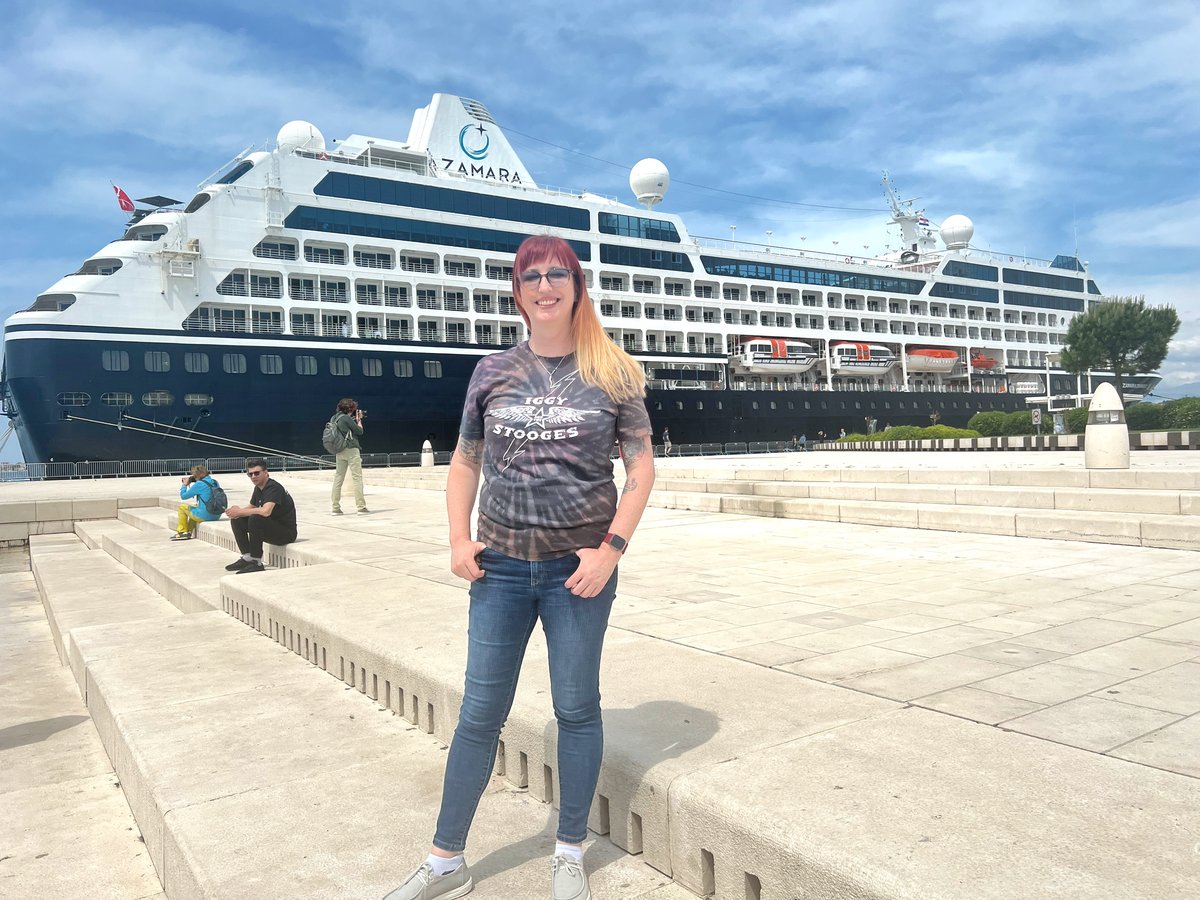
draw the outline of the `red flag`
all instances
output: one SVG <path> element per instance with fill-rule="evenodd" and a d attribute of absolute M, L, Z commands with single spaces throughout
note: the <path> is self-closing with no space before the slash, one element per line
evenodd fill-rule
<path fill-rule="evenodd" d="M 114 184 L 112 186 L 116 195 L 121 210 L 127 213 L 132 213 L 136 210 L 133 202 L 125 191 Z"/>

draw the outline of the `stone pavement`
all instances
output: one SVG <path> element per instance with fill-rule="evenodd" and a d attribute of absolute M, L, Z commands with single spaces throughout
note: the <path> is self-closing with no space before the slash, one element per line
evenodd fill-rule
<path fill-rule="evenodd" d="M 70 672 L 61 666 L 25 552 L 7 551 L 0 558 L 0 750 L 0 896 L 16 898 L 54 897 L 155 898 L 164 897 L 143 841 Z M 24 563 L 24 571 L 10 571 L 10 564 L 18 558 Z"/>
<path fill-rule="evenodd" d="M 1188 551 L 649 509 L 623 564 L 605 677 L 615 757 L 646 723 L 623 699 L 674 681 L 655 671 L 655 660 L 699 653 L 691 708 L 711 711 L 707 740 L 714 751 L 727 746 L 747 707 L 769 735 L 776 712 L 822 689 L 875 714 L 769 747 L 729 751 L 709 777 L 682 769 L 673 784 L 672 841 L 699 848 L 695 864 L 676 861 L 676 880 L 721 898 L 864 897 L 1156 897 L 1194 895 L 1200 888 L 1200 554 Z M 279 476 L 297 498 L 303 540 L 295 549 L 345 554 L 367 567 L 463 590 L 446 569 L 443 471 L 367 470 L 368 499 L 375 515 L 328 516 L 328 473 L 289 473 Z M 1081 465 L 1070 453 L 855 454 L 832 451 L 804 455 L 806 465 L 844 468 L 877 466 L 1027 468 Z M 1134 469 L 1200 468 L 1200 453 L 1134 453 Z M 789 861 L 774 881 L 751 879 L 752 865 L 765 857 Z M 221 477 L 236 504 L 248 490 L 244 476 Z M 758 456 L 721 461 L 732 468 L 772 464 Z M 179 479 L 158 479 L 159 494 L 174 492 Z M 745 822 L 754 822 L 755 845 L 745 846 Z M 1044 848 L 1047 865 L 1033 864 L 1031 848 Z M 537 687 L 543 678 L 526 662 L 527 680 Z M 663 472 L 696 462 L 662 460 Z M 774 464 L 795 465 L 797 454 L 786 454 Z M 105 483 L 77 484 L 82 496 Z M 291 573 L 269 573 L 283 588 Z M 150 515 L 161 531 L 166 511 Z M 1003 888 L 1004 871 L 1020 873 Z M 796 691 L 777 692 L 792 677 Z"/>
<path fill-rule="evenodd" d="M 1036 737 L 1200 778 L 1200 554 L 1186 551 L 947 532 L 930 533 L 874 526 L 648 509 L 621 570 L 619 599 L 611 621 L 615 627 Z M 926 468 L 1029 468 L 1082 466 L 1082 453 L 834 453 L 805 453 L 805 463 L 827 467 L 892 468 L 904 464 Z M 376 516 L 349 519 L 345 526 L 363 534 L 393 534 L 397 518 L 426 523 L 425 537 L 436 543 L 444 532 L 444 496 L 418 491 L 394 493 L 374 485 Z M 1200 470 L 1200 452 L 1150 452 L 1133 454 L 1134 468 Z M 730 468 L 795 465 L 797 454 L 722 459 Z M 305 492 L 314 522 L 326 501 L 319 490 Z M 367 483 L 413 477 L 412 471 L 373 472 Z M 695 460 L 660 460 L 660 473 L 697 464 Z M 328 478 L 314 473 L 292 478 L 296 484 Z"/>

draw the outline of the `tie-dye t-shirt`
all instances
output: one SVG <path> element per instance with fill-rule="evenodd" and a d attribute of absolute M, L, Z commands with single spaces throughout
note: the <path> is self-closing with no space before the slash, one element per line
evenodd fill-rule
<path fill-rule="evenodd" d="M 468 391 L 459 433 L 465 440 L 484 440 L 482 470 L 485 482 L 480 495 L 477 539 L 498 552 L 524 560 L 554 559 L 583 548 L 598 547 L 610 526 L 618 504 L 611 455 L 615 440 L 627 441 L 650 431 L 649 416 L 642 398 L 616 403 L 602 389 L 585 383 L 578 375 L 574 355 L 558 358 L 540 358 L 524 343 L 509 350 L 486 357 L 476 366 Z"/>

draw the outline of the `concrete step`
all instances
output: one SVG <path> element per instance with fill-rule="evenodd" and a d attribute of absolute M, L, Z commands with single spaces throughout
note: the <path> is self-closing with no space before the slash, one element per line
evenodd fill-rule
<path fill-rule="evenodd" d="M 608 748 L 590 825 L 699 895 L 779 897 L 1016 898 L 1097 896 L 1104 884 L 1121 884 L 1131 896 L 1187 896 L 1200 890 L 1187 821 L 1200 802 L 1198 780 L 1139 767 L 1132 779 L 1128 762 L 1092 753 L 614 628 L 606 645 L 604 684 Z M 316 895 L 374 891 L 381 838 L 418 856 L 431 823 L 444 756 L 436 742 L 377 763 L 395 733 L 367 727 L 400 719 L 367 715 L 368 709 L 399 711 L 419 740 L 448 739 L 461 697 L 466 621 L 464 585 L 410 574 L 407 559 L 294 567 L 221 582 L 223 608 L 273 643 L 213 612 L 181 617 L 170 630 L 157 623 L 78 631 L 73 639 L 90 655 L 90 630 L 97 633 L 96 661 L 87 666 L 89 706 L 96 703 L 105 738 L 141 775 L 134 808 L 157 833 L 167 889 L 183 896 L 249 894 L 312 877 L 321 853 L 356 867 L 332 883 L 302 881 Z M 498 760 L 497 793 L 525 788 L 532 799 L 555 802 L 556 760 L 544 642 L 535 633 Z M 367 706 L 322 706 L 325 695 L 281 666 L 286 658 L 327 686 L 343 681 L 340 698 Z M 543 894 L 535 874 L 496 896 L 523 898 Z M 509 843 L 523 820 L 491 820 Z M 638 896 L 611 884 L 603 896 Z M 398 770 L 414 783 L 397 795 Z M 979 848 L 1003 844 L 1004 854 L 980 853 Z M 202 638 L 188 644 L 188 630 L 203 627 Z M 228 859 L 231 842 L 247 855 Z M 531 807 L 544 822 L 547 807 Z"/>
<path fill-rule="evenodd" d="M 604 669 L 606 752 L 590 826 L 702 896 L 733 897 L 1041 897 L 1050 883 L 1065 897 L 1089 897 L 1104 883 L 1137 884 L 1129 896 L 1154 896 L 1180 888 L 1177 866 L 1186 865 L 1191 845 L 1178 811 L 1200 803 L 1200 781 L 1164 772 L 1151 772 L 1158 812 L 1121 817 L 1117 810 L 1144 802 L 1143 788 L 1132 786 L 1122 762 L 817 682 L 614 628 L 606 643 Z M 270 579 L 227 579 L 222 585 L 226 610 L 423 730 L 448 740 L 461 696 L 466 613 L 462 590 L 398 575 L 381 577 L 358 564 L 279 573 Z M 538 799 L 555 802 L 555 730 L 549 718 L 545 648 L 535 631 L 503 740 L 496 770 Z M 1170 849 L 1156 836 L 1164 815 L 1175 815 Z M 1010 841 L 1006 854 L 976 854 L 966 850 Z M 890 748 L 889 734 L 904 739 L 920 735 L 898 752 Z M 339 585 L 362 585 L 353 596 L 336 599 Z M 1065 812 L 1046 819 L 1046 798 Z M 942 775 L 954 789 L 945 794 L 934 787 Z M 894 860 L 905 857 L 904 880 L 896 875 Z M 1142 851 L 1164 854 L 1148 867 Z M 1185 877 L 1200 887 L 1200 874 L 1189 868 Z"/>
<path fill-rule="evenodd" d="M 655 489 L 670 492 L 693 492 L 739 495 L 838 500 L 877 500 L 894 502 L 978 506 L 1000 506 L 1030 509 L 1050 509 L 1166 515 L 1200 515 L 1200 492 L 1127 489 L 1076 488 L 1023 486 L 957 485 L 952 482 L 921 484 L 822 481 L 818 482 L 796 481 L 701 480 L 667 477 L 656 480 Z"/>
<path fill-rule="evenodd" d="M 941 467 L 877 468 L 869 466 L 857 467 L 824 467 L 817 456 L 801 464 L 784 467 L 708 465 L 662 467 L 660 477 L 704 481 L 708 480 L 830 482 L 889 484 L 942 484 L 958 486 L 977 485 L 1121 490 L 1200 491 L 1200 472 L 1182 468 L 1138 468 L 1111 470 L 1060 467 L 1048 468 L 1010 467 L 954 469 Z"/>
<path fill-rule="evenodd" d="M 75 627 L 70 633 L 83 674 L 87 706 L 145 839 L 146 849 L 169 897 L 379 897 L 397 884 L 425 855 L 441 788 L 444 745 L 380 708 L 219 611 L 184 616 L 160 598 L 159 617 Z M 545 894 L 554 835 L 545 806 L 500 782 L 492 782 L 473 829 L 471 858 L 480 896 L 523 898 Z M 680 900 L 693 896 L 602 838 L 590 844 L 586 858 L 596 896 Z M 85 588 L 46 581 L 45 608 L 76 607 L 83 591 L 113 606 L 106 578 Z M 293 573 L 268 573 L 264 580 Z"/>
<path fill-rule="evenodd" d="M 173 542 L 169 540 L 172 530 L 160 528 L 156 531 L 143 530 L 120 520 L 100 523 L 81 523 L 79 529 L 124 567 L 147 583 L 156 593 L 185 613 L 212 611 L 220 607 L 219 578 L 227 574 L 222 567 L 229 560 L 229 554 L 201 541 Z"/>
<path fill-rule="evenodd" d="M 182 615 L 178 609 L 166 603 L 158 593 L 102 550 L 89 549 L 75 535 L 31 536 L 30 547 L 32 569 L 41 598 L 56 597 L 56 602 L 46 605 L 46 613 L 61 663 L 69 666 L 78 684 L 83 688 L 83 668 L 72 636 L 76 629 L 100 623 L 130 622 L 153 618 L 175 619 Z"/>
<path fill-rule="evenodd" d="M 1175 549 L 1200 550 L 1200 516 L 1161 515 L 1121 512 L 1093 512 L 1063 509 L 1045 509 L 992 505 L 936 504 L 860 499 L 797 498 L 684 491 L 663 491 L 655 490 L 648 501 L 651 507 L 786 518 L 794 518 L 862 524 L 1124 544 Z"/>
<path fill-rule="evenodd" d="M 0 666 L 4 686 L 0 693 L 0 808 L 0 896 L 15 898 L 87 897 L 108 898 L 160 898 L 164 896 L 130 810 L 69 671 L 60 663 L 34 578 L 29 571 L 5 571 L 0 577 Z"/>

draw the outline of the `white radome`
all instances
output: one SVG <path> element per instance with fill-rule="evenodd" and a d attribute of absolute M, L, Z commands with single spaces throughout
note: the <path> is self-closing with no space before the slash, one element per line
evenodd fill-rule
<path fill-rule="evenodd" d="M 966 215 L 956 214 L 948 217 L 943 223 L 940 230 L 941 237 L 947 249 L 964 249 L 968 247 L 974 232 L 973 222 Z"/>
<path fill-rule="evenodd" d="M 654 158 L 644 158 L 634 165 L 630 173 L 629 184 L 639 203 L 650 209 L 662 201 L 670 183 L 669 171 L 663 162 Z"/>
<path fill-rule="evenodd" d="M 326 149 L 325 139 L 319 129 L 311 123 L 301 120 L 293 120 L 282 126 L 277 135 L 277 146 L 280 151 L 289 152 L 295 149 L 302 149 L 316 151 L 322 151 Z"/>

